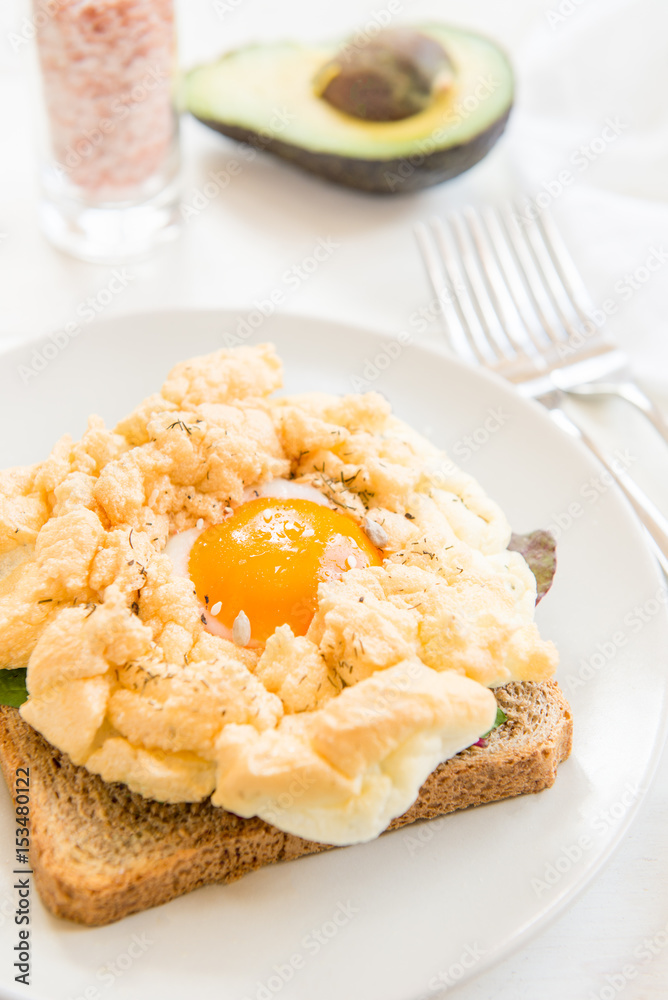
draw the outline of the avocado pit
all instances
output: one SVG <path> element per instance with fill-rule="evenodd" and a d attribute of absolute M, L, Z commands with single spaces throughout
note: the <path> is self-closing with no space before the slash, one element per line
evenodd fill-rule
<path fill-rule="evenodd" d="M 345 44 L 332 60 L 328 61 L 316 76 L 314 87 L 316 95 L 344 113 L 365 121 L 397 121 L 419 113 L 428 107 L 436 93 L 441 93 L 453 84 L 454 74 L 452 62 L 440 42 L 424 33 L 408 28 L 384 29 L 362 47 Z"/>

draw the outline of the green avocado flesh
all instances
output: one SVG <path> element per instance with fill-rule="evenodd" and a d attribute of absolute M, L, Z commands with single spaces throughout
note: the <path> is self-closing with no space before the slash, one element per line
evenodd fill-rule
<path fill-rule="evenodd" d="M 340 43 L 326 47 L 313 47 L 291 42 L 252 46 L 229 53 L 216 62 L 192 70 L 185 79 L 185 106 L 196 118 L 225 135 L 270 152 L 328 180 L 365 191 L 400 194 L 436 184 L 469 169 L 487 153 L 502 133 L 513 102 L 513 73 L 506 56 L 490 40 L 462 30 L 422 24 L 417 30 L 439 41 L 453 66 L 453 82 L 422 111 L 395 121 L 368 121 L 340 111 L 315 93 L 314 82 L 323 67 L 343 51 Z"/>

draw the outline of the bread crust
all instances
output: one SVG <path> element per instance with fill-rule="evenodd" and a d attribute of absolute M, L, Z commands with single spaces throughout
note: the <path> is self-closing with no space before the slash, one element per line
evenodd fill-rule
<path fill-rule="evenodd" d="M 108 784 L 71 761 L 22 720 L 16 709 L 0 705 L 0 765 L 10 791 L 14 792 L 17 767 L 30 767 L 31 823 L 30 862 L 41 899 L 52 914 L 89 926 L 101 926 L 162 903 L 207 884 L 231 882 L 260 867 L 331 849 L 327 846 L 287 834 L 257 818 L 243 819 L 205 802 L 168 804 L 145 799 L 120 784 Z M 492 732 L 484 747 L 473 746 L 437 767 L 426 780 L 414 805 L 387 828 L 393 830 L 419 820 L 428 820 L 461 809 L 549 788 L 555 780 L 558 765 L 570 755 L 572 743 L 571 711 L 556 681 L 512 683 L 494 692 L 509 720 Z"/>

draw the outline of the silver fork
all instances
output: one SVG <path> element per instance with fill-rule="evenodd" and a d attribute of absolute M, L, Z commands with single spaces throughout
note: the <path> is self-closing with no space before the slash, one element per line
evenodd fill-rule
<path fill-rule="evenodd" d="M 584 443 L 619 485 L 650 536 L 664 572 L 668 572 L 668 521 L 624 469 L 615 468 L 597 445 L 563 408 L 565 392 L 590 384 L 593 377 L 608 379 L 626 371 L 627 358 L 598 333 L 582 327 L 583 317 L 587 320 L 582 292 L 575 280 L 576 299 L 573 286 L 577 273 L 550 220 L 539 229 L 538 225 L 519 226 L 512 209 L 468 209 L 450 216 L 447 222 L 435 218 L 429 226 L 418 224 L 416 234 L 427 272 L 440 309 L 449 346 L 460 358 L 492 370 L 512 381 L 520 393 L 543 404 L 560 428 Z M 629 378 L 603 384 L 600 392 L 613 391 L 639 407 L 668 441 L 668 431 L 657 408 Z"/>
<path fill-rule="evenodd" d="M 486 333 L 501 349 L 498 366 L 500 372 L 513 381 L 523 382 L 532 374 L 552 374 L 554 384 L 566 392 L 584 397 L 617 396 L 636 406 L 668 443 L 668 426 L 658 407 L 631 377 L 627 355 L 606 337 L 591 317 L 595 310 L 583 282 L 550 214 L 544 210 L 534 222 L 505 205 L 497 211 L 488 207 L 478 212 L 470 208 L 451 218 L 451 228 L 459 245 L 464 270 L 469 273 L 473 254 L 484 263 L 494 251 L 502 273 L 488 271 L 489 291 L 499 314 L 506 323 L 506 333 L 519 352 L 511 364 L 492 322 Z M 452 243 L 442 222 L 435 220 L 432 226 L 434 241 L 446 263 L 452 259 Z M 489 317 L 489 296 L 473 277 L 473 292 L 477 294 L 484 324 Z M 431 257 L 428 241 L 418 233 L 428 268 Z M 515 302 L 515 309 L 506 310 L 504 280 Z M 480 336 L 475 332 L 473 348 L 479 359 Z M 526 281 L 520 279 L 514 263 L 518 263 Z M 444 287 L 442 281 L 436 295 L 441 299 Z"/>

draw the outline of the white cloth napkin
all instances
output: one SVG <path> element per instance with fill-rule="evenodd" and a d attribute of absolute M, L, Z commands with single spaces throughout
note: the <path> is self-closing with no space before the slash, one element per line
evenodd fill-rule
<path fill-rule="evenodd" d="M 619 308 L 606 327 L 633 359 L 634 370 L 668 401 L 668 342 L 666 324 L 668 273 L 668 126 L 668 63 L 665 40 L 668 35 L 668 5 L 652 0 L 557 0 L 547 7 L 545 20 L 527 37 L 515 55 L 519 79 L 517 112 L 510 128 L 508 151 L 525 191 L 550 203 L 565 229 L 570 244 L 596 303 L 612 298 Z"/>

